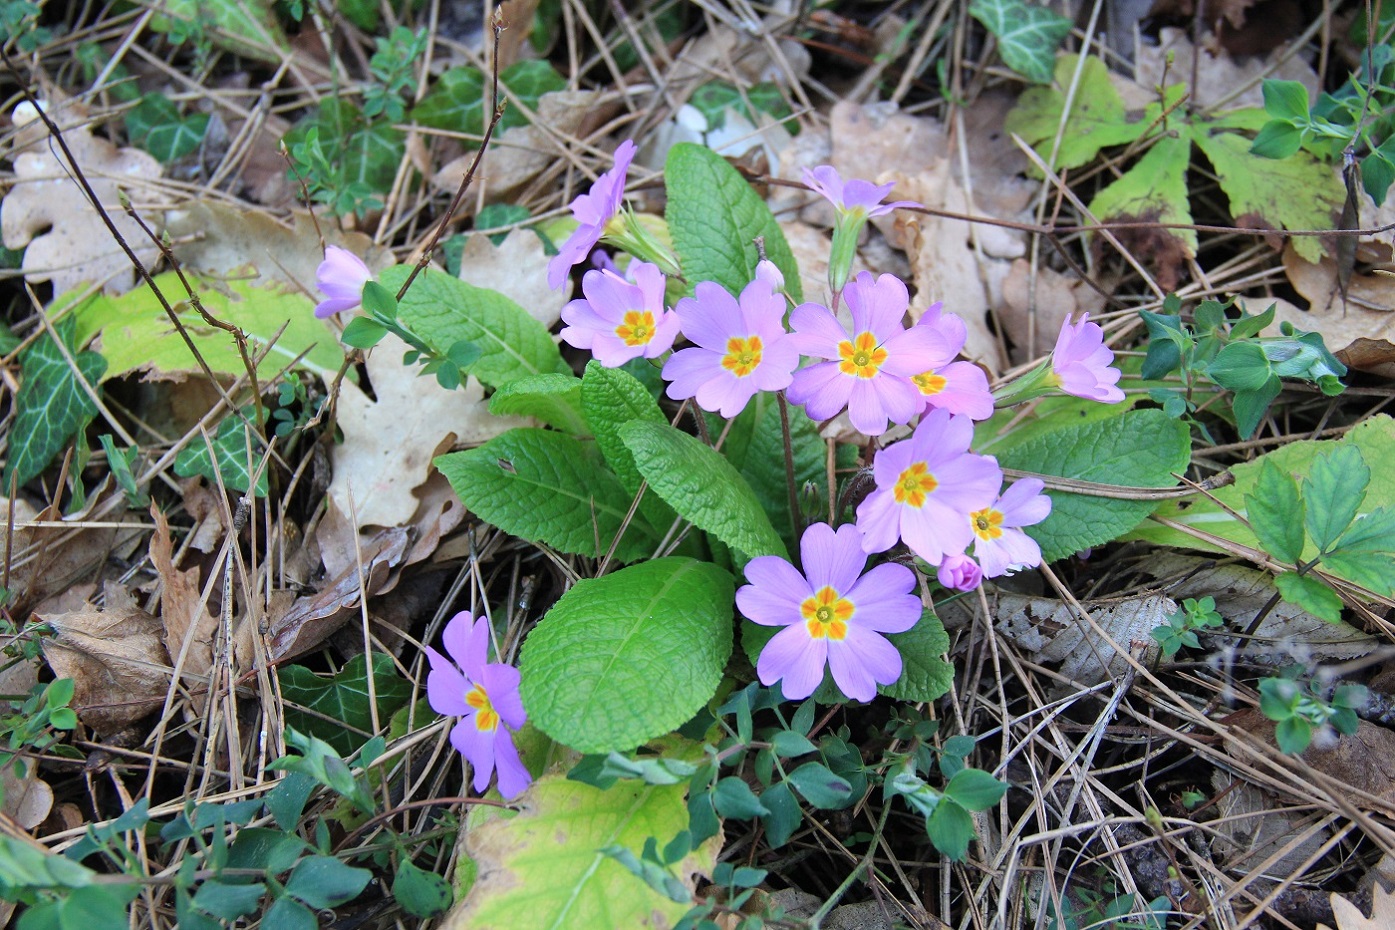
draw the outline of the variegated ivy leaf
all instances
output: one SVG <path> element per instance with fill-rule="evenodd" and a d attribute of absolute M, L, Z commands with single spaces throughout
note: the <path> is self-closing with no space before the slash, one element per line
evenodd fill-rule
<path fill-rule="evenodd" d="M 971 0 L 969 13 L 981 23 L 998 39 L 1001 56 L 1008 66 L 1034 83 L 1050 83 L 1055 53 L 1061 41 L 1071 29 L 1071 20 L 1042 7 L 1019 0 Z"/>

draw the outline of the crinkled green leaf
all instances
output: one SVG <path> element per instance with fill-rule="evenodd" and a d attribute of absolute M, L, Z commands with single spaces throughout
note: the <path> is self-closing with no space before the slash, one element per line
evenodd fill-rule
<path fill-rule="evenodd" d="M 954 666 L 943 658 L 949 648 L 949 638 L 942 623 L 932 610 L 926 608 L 921 618 L 910 630 L 886 636 L 900 653 L 903 661 L 902 674 L 894 684 L 878 688 L 880 693 L 897 700 L 908 702 L 926 702 L 935 700 L 947 693 L 953 681 Z"/>
<path fill-rule="evenodd" d="M 638 421 L 620 427 L 620 437 L 634 457 L 636 466 L 654 491 L 680 515 L 728 545 L 752 557 L 763 555 L 787 556 L 784 545 L 747 481 L 722 455 L 697 439 L 665 423 Z"/>
<path fill-rule="evenodd" d="M 1056 50 L 1071 28 L 1071 20 L 1044 7 L 1018 0 L 971 0 L 968 12 L 998 38 L 1000 54 L 1008 66 L 1033 82 L 1044 84 L 1051 81 Z"/>
<path fill-rule="evenodd" d="M 3 477 L 5 487 L 21 487 L 43 470 L 98 412 L 96 405 L 82 385 L 82 381 L 95 388 L 107 367 L 107 361 L 99 354 L 74 349 L 81 343 L 74 338 L 74 320 L 70 316 L 53 326 L 53 332 L 41 335 L 20 357 L 22 381 L 14 401 L 14 419 L 10 427 L 8 456 Z M 55 340 L 55 335 L 62 340 L 78 369 L 75 373 Z"/>
<path fill-rule="evenodd" d="M 488 386 L 499 387 L 519 377 L 548 373 L 570 372 L 546 327 L 508 297 L 498 291 L 477 287 L 430 267 L 419 274 L 399 304 L 399 321 L 439 354 L 445 355 L 453 344 L 463 340 L 478 345 L 482 354 L 468 372 Z M 379 280 L 395 294 L 411 272 L 407 266 L 395 266 L 384 271 Z"/>
<path fill-rule="evenodd" d="M 1292 476 L 1283 472 L 1271 461 L 1266 461 L 1261 469 L 1253 492 L 1244 497 L 1251 527 L 1265 550 L 1281 561 L 1297 564 L 1300 559 L 1304 548 L 1304 503 L 1298 492 L 1298 487 Z"/>
<path fill-rule="evenodd" d="M 552 738 L 581 752 L 625 751 L 676 728 L 698 711 L 715 691 L 731 649 L 733 581 L 729 574 L 713 564 L 677 556 L 635 564 L 597 579 L 579 581 L 548 612 L 525 641 L 520 659 L 521 695 L 533 724 Z"/>
<path fill-rule="evenodd" d="M 690 143 L 678 143 L 669 150 L 664 172 L 668 200 L 664 215 L 686 279 L 691 287 L 701 281 L 714 281 L 736 296 L 752 281 L 759 256 L 753 240 L 763 236 L 766 255 L 782 271 L 787 292 L 797 301 L 802 299 L 797 265 L 780 227 L 768 207 L 736 169 L 710 148 Z"/>
<path fill-rule="evenodd" d="M 657 423 L 667 423 L 667 419 L 650 393 L 640 382 L 623 370 L 608 368 L 593 360 L 587 364 L 582 381 L 581 396 L 582 408 L 595 436 L 596 442 L 609 465 L 628 492 L 635 493 L 643 479 L 635 465 L 633 456 L 620 437 L 619 429 L 627 423 L 642 420 Z"/>
<path fill-rule="evenodd" d="M 354 656 L 332 677 L 320 676 L 300 664 L 283 667 L 278 670 L 281 693 L 286 705 L 284 715 L 287 724 L 324 740 L 345 757 L 358 750 L 374 731 L 369 690 L 368 660 L 362 653 Z M 373 692 L 377 695 L 378 722 L 383 723 L 412 697 L 412 684 L 398 674 L 391 656 L 381 653 L 372 653 Z"/>
<path fill-rule="evenodd" d="M 531 416 L 562 431 L 583 437 L 589 435 L 587 421 L 581 409 L 581 380 L 570 374 L 550 373 L 526 376 L 510 381 L 496 391 L 490 398 L 489 408 L 490 414 L 501 415 Z"/>
<path fill-rule="evenodd" d="M 1009 113 L 1005 124 L 1008 132 L 1020 136 L 1047 157 L 1057 133 L 1061 131 L 1061 142 L 1053 168 L 1074 168 L 1087 164 L 1095 158 L 1102 148 L 1134 142 L 1149 126 L 1142 118 L 1130 118 L 1123 101 L 1111 82 L 1107 66 L 1096 57 L 1087 57 L 1064 129 L 1060 126 L 1066 102 L 1065 91 L 1071 84 L 1079 55 L 1062 55 L 1055 62 L 1055 86 L 1030 88 L 1020 96 L 1017 106 Z"/>
<path fill-rule="evenodd" d="M 633 497 L 604 466 L 593 445 L 557 432 L 535 429 L 513 429 L 476 448 L 439 457 L 434 461 L 471 513 L 509 533 L 534 542 L 542 542 L 562 552 L 600 557 L 609 549 L 629 509 Z M 615 555 L 623 562 L 648 557 L 659 540 L 641 516 L 629 525 Z"/>
<path fill-rule="evenodd" d="M 1019 444 L 997 454 L 1003 467 L 1126 487 L 1171 487 L 1177 483 L 1172 474 L 1184 472 L 1191 456 L 1188 427 L 1157 409 L 1133 410 L 1113 418 L 1060 429 Z M 1052 512 L 1043 523 L 1024 528 L 1040 545 L 1046 563 L 1117 538 L 1137 526 L 1157 506 L 1154 501 L 1095 497 L 1051 490 Z"/>
<path fill-rule="evenodd" d="M 313 301 L 308 296 L 231 279 L 213 284 L 185 271 L 206 310 L 217 319 L 237 327 L 248 335 L 248 356 L 254 359 L 266 352 L 256 371 L 263 383 L 299 356 L 295 368 L 316 374 L 329 383 L 343 362 L 343 351 L 324 321 L 313 317 Z M 75 308 L 79 344 L 97 336 L 99 352 L 108 360 L 104 380 L 135 372 L 149 372 L 154 376 L 182 377 L 203 371 L 149 287 L 143 286 L 119 296 L 98 295 Z M 182 302 L 176 306 L 177 316 L 196 349 L 214 373 L 243 378 L 247 373 L 232 334 L 206 323 L 194 308 Z M 171 272 L 156 276 L 155 284 L 173 301 L 185 292 L 177 276 Z M 275 345 L 265 349 L 274 337 Z"/>
<path fill-rule="evenodd" d="M 1191 150 L 1189 135 L 1184 133 L 1176 137 L 1169 136 L 1158 139 L 1135 165 L 1100 192 L 1090 204 L 1089 209 L 1099 220 L 1116 220 L 1192 224 L 1187 179 Z M 1195 256 L 1197 244 L 1196 231 L 1189 229 L 1157 230 L 1179 241 L 1187 257 Z"/>
<path fill-rule="evenodd" d="M 478 877 L 452 915 L 452 925 L 477 930 L 567 930 L 571 928 L 611 928 L 672 927 L 688 909 L 638 880 L 600 850 L 617 844 L 639 855 L 649 837 L 665 844 L 688 826 L 683 785 L 651 786 L 635 781 L 621 781 L 604 790 L 554 774 L 540 777 L 527 793 L 524 808 L 515 817 L 481 809 L 464 832 L 464 853 L 471 858 Z M 694 873 L 710 874 L 719 844 L 714 838 L 691 852 L 671 869 L 690 890 Z"/>
<path fill-rule="evenodd" d="M 206 440 L 201 436 L 195 438 L 176 456 L 173 469 L 181 477 L 203 476 L 215 487 L 221 482 L 224 487 L 243 493 L 253 488 L 256 497 L 265 497 L 268 492 L 267 470 L 262 468 L 253 487 L 252 478 L 262 457 L 263 444 L 259 437 L 249 432 L 247 424 L 238 416 L 227 416 L 220 423 L 216 434 Z"/>
<path fill-rule="evenodd" d="M 1221 188 L 1229 201 L 1230 213 L 1237 225 L 1295 230 L 1331 229 L 1345 198 L 1345 191 L 1330 166 L 1301 150 L 1284 159 L 1274 160 L 1251 154 L 1249 139 L 1234 132 L 1211 133 L 1196 131 L 1194 138 L 1214 169 Z M 1326 254 L 1320 238 L 1309 236 L 1291 238 L 1295 250 L 1307 261 L 1317 263 Z"/>

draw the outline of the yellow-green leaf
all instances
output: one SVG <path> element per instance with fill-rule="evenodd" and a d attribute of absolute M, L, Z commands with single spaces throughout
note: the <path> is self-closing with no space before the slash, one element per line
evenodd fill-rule
<path fill-rule="evenodd" d="M 1187 171 L 1191 153 L 1190 133 L 1183 133 L 1178 136 L 1160 138 L 1132 168 L 1099 193 L 1089 206 L 1091 211 L 1100 221 L 1113 219 L 1184 224 L 1193 223 L 1188 200 Z M 1177 240 L 1187 257 L 1195 257 L 1197 245 L 1196 231 L 1189 229 L 1165 229 L 1156 232 Z"/>

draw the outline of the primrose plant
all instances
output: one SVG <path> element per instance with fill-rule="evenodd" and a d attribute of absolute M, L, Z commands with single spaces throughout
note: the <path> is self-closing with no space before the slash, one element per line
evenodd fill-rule
<path fill-rule="evenodd" d="M 501 530 L 569 557 L 578 578 L 523 637 L 516 668 L 488 658 L 497 632 L 485 617 L 457 616 L 444 629 L 445 655 L 429 648 L 428 697 L 436 711 L 458 718 L 450 738 L 473 768 L 473 788 L 483 792 L 495 771 L 505 799 L 545 795 L 561 776 L 546 771 L 538 733 L 585 755 L 570 777 L 612 791 L 620 781 L 687 786 L 688 828 L 606 853 L 678 906 L 691 898 L 672 870 L 718 833 L 718 818 L 761 819 L 770 845 L 784 844 L 801 821 L 800 803 L 824 809 L 853 806 L 878 784 L 925 817 L 930 840 L 952 858 L 965 856 L 973 833 L 970 812 L 998 804 L 1007 786 L 958 760 L 939 769 L 915 747 L 865 761 L 847 729 L 819 730 L 815 703 L 933 701 L 949 689 L 948 640 L 931 604 L 935 592 L 955 593 L 1113 538 L 1136 524 L 1068 514 L 1096 537 L 1050 536 L 1053 502 L 1041 477 L 1008 480 L 997 457 L 974 450 L 983 439 L 1002 440 L 994 411 L 1054 393 L 1084 407 L 1125 397 L 1098 323 L 1067 319 L 1050 359 L 994 391 L 983 368 L 964 358 L 967 322 L 889 274 L 850 273 L 855 246 L 869 219 L 919 205 L 885 201 L 891 190 L 823 166 L 806 172 L 806 185 L 837 211 L 825 300 L 806 299 L 790 248 L 764 202 L 724 159 L 700 145 L 676 144 L 666 158 L 666 216 L 636 216 L 623 196 L 635 145 L 625 141 L 611 166 L 572 204 L 573 231 L 541 274 L 561 289 L 581 265 L 580 294 L 562 309 L 561 341 L 588 358 L 579 377 L 546 327 L 507 297 L 434 269 L 387 268 L 376 276 L 334 249 L 321 269 L 319 315 L 357 313 L 344 328 L 345 341 L 364 349 L 395 332 L 423 359 L 490 389 L 490 413 L 531 416 L 541 425 L 511 429 L 480 446 L 435 460 L 469 511 Z M 1185 456 L 1187 437 L 1155 410 L 1111 417 L 1103 440 Z M 1010 466 L 1080 477 L 1074 466 L 1043 456 Z M 749 664 L 729 661 L 737 638 Z M 803 701 L 790 723 L 781 704 Z M 1107 514 L 1136 502 L 1105 500 Z"/>

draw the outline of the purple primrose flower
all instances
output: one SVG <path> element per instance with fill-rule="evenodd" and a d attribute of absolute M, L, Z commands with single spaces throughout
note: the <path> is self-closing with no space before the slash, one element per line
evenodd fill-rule
<path fill-rule="evenodd" d="M 1064 321 L 1051 358 L 1052 378 L 1062 391 L 1080 397 L 1114 404 L 1124 399 L 1123 391 L 1116 386 L 1122 372 L 1111 366 L 1114 358 L 1113 351 L 1103 344 L 1103 334 L 1100 325 L 1088 321 L 1088 312 L 1076 323 L 1072 324 L 1069 317 Z"/>
<path fill-rule="evenodd" d="M 327 245 L 325 251 L 325 257 L 316 270 L 316 286 L 327 298 L 316 305 L 314 312 L 315 316 L 322 319 L 360 306 L 364 285 L 373 278 L 372 272 L 358 256 L 346 249 L 333 245 Z"/>
<path fill-rule="evenodd" d="M 665 277 L 656 265 L 634 260 L 628 268 L 633 284 L 611 270 L 587 271 L 582 280 L 583 299 L 572 300 L 563 308 L 562 317 L 567 326 L 561 331 L 561 339 L 580 349 L 589 349 L 602 365 L 613 368 L 637 357 L 654 358 L 670 349 L 679 331 L 679 317 L 664 307 Z"/>
<path fill-rule="evenodd" d="M 1052 505 L 1051 498 L 1041 493 L 1045 484 L 1039 479 L 1028 478 L 1015 481 L 992 505 L 970 514 L 969 520 L 974 539 L 974 554 L 982 567 L 984 577 L 996 577 L 1041 564 L 1041 552 L 1037 543 L 1018 527 L 1039 523 L 1049 515 Z"/>
<path fill-rule="evenodd" d="M 548 267 L 548 286 L 555 290 L 562 287 L 572 266 L 582 262 L 599 241 L 609 220 L 619 211 L 622 202 L 627 172 L 636 150 L 633 140 L 626 140 L 616 148 L 614 166 L 598 178 L 587 193 L 576 197 L 571 207 L 574 218 L 580 224 L 550 261 Z"/>

